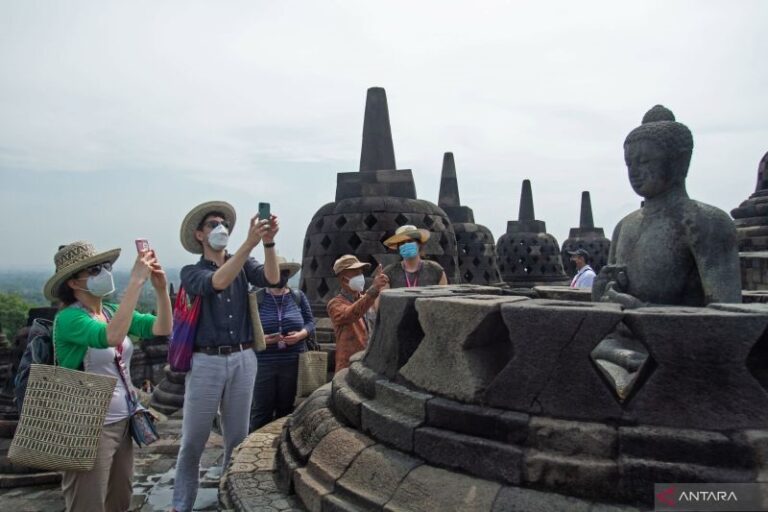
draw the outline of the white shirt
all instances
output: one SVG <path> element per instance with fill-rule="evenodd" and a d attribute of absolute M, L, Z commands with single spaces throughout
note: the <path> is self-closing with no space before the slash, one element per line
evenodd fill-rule
<path fill-rule="evenodd" d="M 593 281 L 596 275 L 592 268 L 588 265 L 584 265 L 576 274 L 571 282 L 570 287 L 575 288 L 591 288 L 593 284 Z"/>
<path fill-rule="evenodd" d="M 126 400 L 126 389 L 123 383 L 115 363 L 115 358 L 116 350 L 113 346 L 105 349 L 88 348 L 83 364 L 86 372 L 93 373 L 115 377 L 117 381 L 105 420 L 105 424 L 111 424 L 122 420 L 130 416 L 128 406 Z M 126 376 L 130 384 L 130 362 L 133 350 L 133 344 L 127 335 L 122 344 L 123 351 L 122 358 L 126 368 Z"/>

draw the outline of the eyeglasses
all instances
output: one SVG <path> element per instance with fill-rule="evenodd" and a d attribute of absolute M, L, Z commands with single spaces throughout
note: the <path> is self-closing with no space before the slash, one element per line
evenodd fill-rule
<path fill-rule="evenodd" d="M 211 220 L 204 223 L 204 227 L 209 227 L 210 229 L 214 229 L 220 225 L 223 225 L 228 231 L 230 227 L 230 226 L 229 222 L 225 221 Z"/>
<path fill-rule="evenodd" d="M 112 263 L 108 262 L 103 263 L 95 265 L 89 267 L 85 270 L 89 276 L 97 276 L 103 269 L 107 271 L 112 271 Z"/>

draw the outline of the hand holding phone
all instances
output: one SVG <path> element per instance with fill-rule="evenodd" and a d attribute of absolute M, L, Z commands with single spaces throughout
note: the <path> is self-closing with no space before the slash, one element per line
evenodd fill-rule
<path fill-rule="evenodd" d="M 270 203 L 259 202 L 258 206 L 258 210 L 259 220 L 265 220 L 270 221 L 271 214 L 270 207 Z"/>
<path fill-rule="evenodd" d="M 136 247 L 138 253 L 141 253 L 146 252 L 150 250 L 150 246 L 148 241 L 147 239 L 137 238 L 139 239 L 135 239 L 135 243 Z"/>

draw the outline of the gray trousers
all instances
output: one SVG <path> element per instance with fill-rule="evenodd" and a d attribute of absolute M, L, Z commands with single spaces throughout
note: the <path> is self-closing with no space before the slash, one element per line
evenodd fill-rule
<path fill-rule="evenodd" d="M 248 434 L 250 408 L 257 369 L 256 355 L 252 349 L 225 355 L 209 355 L 198 352 L 193 354 L 192 367 L 186 376 L 181 445 L 177 462 L 173 498 L 173 508 L 179 512 L 187 512 L 192 510 L 198 491 L 201 456 L 208 440 L 215 415 L 220 409 L 225 452 L 224 457 L 224 470 L 228 465 L 233 449 L 241 443 Z"/>

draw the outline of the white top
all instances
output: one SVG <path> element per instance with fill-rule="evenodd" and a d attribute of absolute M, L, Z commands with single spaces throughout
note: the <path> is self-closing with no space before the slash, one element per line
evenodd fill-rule
<path fill-rule="evenodd" d="M 591 288 L 593 284 L 594 279 L 596 275 L 592 268 L 588 265 L 584 265 L 576 274 L 571 282 L 570 287 L 575 288 Z"/>
<path fill-rule="evenodd" d="M 105 424 L 111 424 L 122 420 L 130 416 L 128 406 L 126 400 L 126 390 L 115 363 L 116 348 L 112 347 L 105 349 L 97 349 L 88 347 L 83 364 L 86 372 L 111 376 L 115 377 L 117 381 L 105 420 Z M 127 335 L 122 343 L 123 352 L 122 357 L 126 370 L 126 378 L 130 384 L 130 362 L 133 350 L 133 344 Z"/>

